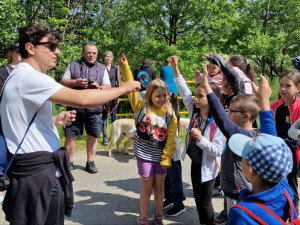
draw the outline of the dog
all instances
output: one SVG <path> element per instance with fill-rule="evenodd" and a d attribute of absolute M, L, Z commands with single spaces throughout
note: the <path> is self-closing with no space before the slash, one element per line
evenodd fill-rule
<path fill-rule="evenodd" d="M 190 120 L 189 118 L 180 118 L 179 125 L 179 132 L 187 132 L 189 126 Z"/>
<path fill-rule="evenodd" d="M 129 154 L 128 150 L 127 150 L 129 146 L 131 146 L 133 142 L 132 133 L 131 135 L 130 131 L 135 130 L 135 120 L 133 119 L 120 119 L 116 120 L 112 123 L 109 141 L 110 141 L 108 156 L 109 154 L 109 157 L 113 157 L 112 149 L 115 144 L 117 144 L 117 152 L 121 152 L 119 150 L 119 146 L 122 140 L 126 137 L 128 137 L 125 143 L 124 142 L 124 147 L 123 154 L 127 155 L 128 154 Z"/>

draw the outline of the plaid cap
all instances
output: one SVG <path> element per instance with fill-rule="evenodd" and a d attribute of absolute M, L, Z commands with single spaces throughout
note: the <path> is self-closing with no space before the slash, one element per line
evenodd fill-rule
<path fill-rule="evenodd" d="M 236 154 L 246 159 L 252 168 L 263 178 L 268 181 L 272 183 L 279 183 L 283 179 L 291 172 L 293 164 L 292 154 L 290 149 L 286 144 L 284 140 L 278 137 L 266 134 L 261 134 L 255 138 L 251 138 L 247 136 L 240 134 L 234 134 L 229 140 L 229 146 L 232 151 Z"/>

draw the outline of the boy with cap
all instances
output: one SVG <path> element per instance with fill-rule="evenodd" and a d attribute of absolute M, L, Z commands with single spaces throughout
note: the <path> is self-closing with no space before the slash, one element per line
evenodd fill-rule
<path fill-rule="evenodd" d="M 252 185 L 252 191 L 245 189 L 241 191 L 240 196 L 242 200 L 241 202 L 231 208 L 229 215 L 229 224 L 286 224 L 285 222 L 289 217 L 291 221 L 297 220 L 297 215 L 293 203 L 293 194 L 287 182 L 286 176 L 291 172 L 293 164 L 291 151 L 284 141 L 284 140 L 278 137 L 267 134 L 261 134 L 253 139 L 241 134 L 234 134 L 229 140 L 229 148 L 238 156 L 242 157 L 241 166 L 243 175 L 249 180 Z"/>

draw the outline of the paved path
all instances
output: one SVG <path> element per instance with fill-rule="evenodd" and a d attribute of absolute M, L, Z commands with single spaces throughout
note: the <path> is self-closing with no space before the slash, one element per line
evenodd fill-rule
<path fill-rule="evenodd" d="M 136 224 L 136 220 L 139 210 L 139 196 L 141 185 L 137 171 L 136 161 L 132 153 L 128 155 L 124 155 L 121 153 L 115 153 L 115 157 L 109 158 L 107 150 L 99 150 L 96 155 L 95 162 L 99 170 L 98 174 L 90 174 L 84 171 L 86 159 L 86 155 L 85 151 L 77 152 L 74 159 L 75 170 L 72 171 L 75 178 L 74 185 L 75 203 L 75 207 L 73 211 L 72 217 L 66 219 L 65 224 L 73 224 L 96 225 L 96 224 L 111 225 L 117 224 L 128 225 Z M 199 224 L 198 218 L 193 197 L 190 175 L 190 166 L 191 162 L 188 157 L 182 164 L 183 170 L 183 179 L 184 191 L 187 198 L 184 202 L 188 210 L 179 216 L 171 218 L 165 217 L 165 224 L 189 224 L 187 225 Z M 218 213 L 222 210 L 223 198 L 214 198 L 213 201 L 215 212 Z M 154 210 L 154 203 L 152 194 L 147 216 L 152 217 Z M 3 212 L 0 210 L 0 224 L 9 224 L 5 221 Z"/>

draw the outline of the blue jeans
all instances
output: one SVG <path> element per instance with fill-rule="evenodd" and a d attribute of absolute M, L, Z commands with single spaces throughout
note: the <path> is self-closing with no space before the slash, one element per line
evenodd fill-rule
<path fill-rule="evenodd" d="M 174 203 L 174 205 L 181 204 L 186 198 L 183 192 L 182 177 L 182 169 L 180 160 L 176 161 L 172 159 L 171 163 L 171 167 L 167 169 L 166 179 L 165 177 L 164 185 L 165 199 Z"/>

